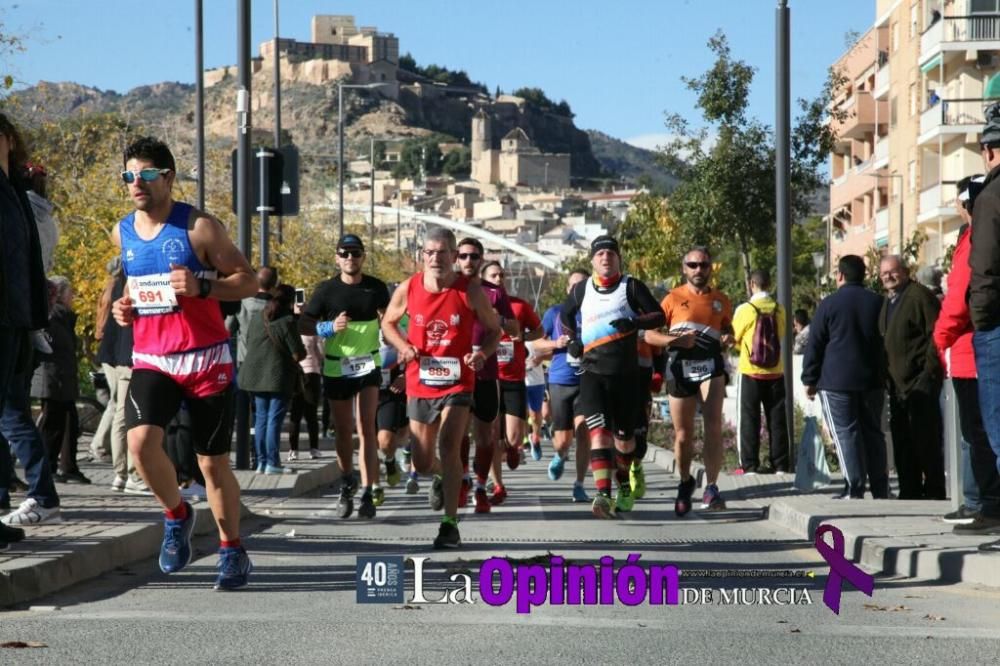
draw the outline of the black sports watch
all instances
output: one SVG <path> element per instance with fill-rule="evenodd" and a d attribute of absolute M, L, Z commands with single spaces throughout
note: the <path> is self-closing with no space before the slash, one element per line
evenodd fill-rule
<path fill-rule="evenodd" d="M 212 281 L 208 279 L 204 278 L 199 278 L 199 289 L 198 298 L 206 298 L 210 295 L 212 288 Z"/>

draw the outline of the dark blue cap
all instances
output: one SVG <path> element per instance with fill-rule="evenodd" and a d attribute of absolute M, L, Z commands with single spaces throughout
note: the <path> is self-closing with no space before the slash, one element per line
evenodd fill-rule
<path fill-rule="evenodd" d="M 365 249 L 361 238 L 354 234 L 344 234 L 337 243 L 337 249 L 346 248 L 358 248 L 363 251 Z"/>

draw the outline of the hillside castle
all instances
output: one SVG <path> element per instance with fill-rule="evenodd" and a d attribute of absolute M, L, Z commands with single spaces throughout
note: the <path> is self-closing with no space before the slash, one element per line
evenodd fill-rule
<path fill-rule="evenodd" d="M 272 69 L 276 47 L 279 55 L 282 80 L 320 85 L 346 79 L 353 84 L 381 83 L 377 93 L 398 102 L 401 88 L 420 97 L 462 95 L 481 109 L 473 116 L 471 132 L 471 179 L 480 183 L 551 188 L 568 188 L 570 184 L 570 153 L 541 153 L 523 129 L 515 128 L 501 138 L 499 149 L 492 147 L 491 115 L 482 108 L 491 104 L 525 104 L 522 98 L 505 94 L 494 100 L 477 89 L 441 84 L 399 68 L 399 39 L 391 33 L 381 33 L 374 27 L 357 27 L 353 15 L 318 15 L 311 18 L 311 42 L 304 42 L 283 38 L 261 42 L 259 57 L 252 59 L 251 68 L 254 74 Z M 204 86 L 211 86 L 237 75 L 236 66 L 232 65 L 205 71 Z"/>

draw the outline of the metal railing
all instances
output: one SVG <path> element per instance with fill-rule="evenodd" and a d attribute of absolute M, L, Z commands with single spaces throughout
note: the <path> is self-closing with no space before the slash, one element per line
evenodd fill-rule
<path fill-rule="evenodd" d="M 984 111 L 989 101 L 981 98 L 974 98 L 970 99 L 944 99 L 925 111 L 921 116 L 921 125 L 920 129 L 922 133 L 939 126 L 952 126 L 963 125 L 980 126 L 985 123 L 985 115 Z"/>
<path fill-rule="evenodd" d="M 944 17 L 927 28 L 921 36 L 921 51 L 925 52 L 941 42 L 1000 41 L 1000 14 L 990 13 L 959 16 L 950 16 Z"/>

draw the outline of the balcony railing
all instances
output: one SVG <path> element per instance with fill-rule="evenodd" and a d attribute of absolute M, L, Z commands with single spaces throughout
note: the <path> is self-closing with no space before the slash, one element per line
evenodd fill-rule
<path fill-rule="evenodd" d="M 921 134 L 941 126 L 982 126 L 985 122 L 984 110 L 989 101 L 977 97 L 976 99 L 952 99 L 942 100 L 922 113 L 920 127 Z"/>
<path fill-rule="evenodd" d="M 957 196 L 957 181 L 943 181 L 929 186 L 920 192 L 919 201 L 919 215 L 922 217 L 938 209 L 943 208 L 952 207 Z"/>
<path fill-rule="evenodd" d="M 883 235 L 888 233 L 889 225 L 889 207 L 884 207 L 876 212 L 875 217 L 875 231 L 876 235 Z"/>
<path fill-rule="evenodd" d="M 889 155 L 889 141 L 887 136 L 876 142 L 874 152 L 874 160 L 877 164 L 888 159 Z"/>
<path fill-rule="evenodd" d="M 921 53 L 925 54 L 944 42 L 1000 41 L 1000 14 L 977 14 L 973 15 L 944 17 L 929 27 L 921 36 Z"/>
<path fill-rule="evenodd" d="M 890 83 L 890 69 L 888 65 L 886 65 L 879 68 L 876 73 L 874 88 L 875 94 L 879 97 L 881 92 L 888 91 Z"/>

